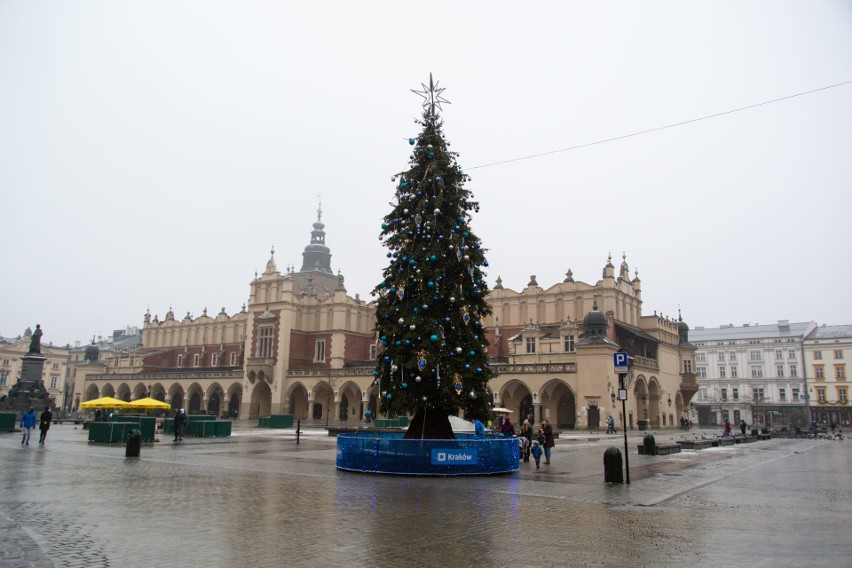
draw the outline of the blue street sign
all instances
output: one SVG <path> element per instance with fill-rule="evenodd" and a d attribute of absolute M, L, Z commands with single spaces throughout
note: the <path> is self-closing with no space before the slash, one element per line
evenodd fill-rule
<path fill-rule="evenodd" d="M 628 361 L 628 356 L 627 352 L 620 351 L 613 354 L 614 362 L 615 369 L 616 373 L 627 373 Z"/>

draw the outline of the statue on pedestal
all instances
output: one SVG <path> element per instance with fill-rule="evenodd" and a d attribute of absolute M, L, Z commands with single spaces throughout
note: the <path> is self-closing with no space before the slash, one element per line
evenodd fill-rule
<path fill-rule="evenodd" d="M 34 332 L 32 334 L 28 354 L 40 354 L 41 352 L 40 345 L 41 347 L 41 338 L 43 333 L 38 323 Z"/>

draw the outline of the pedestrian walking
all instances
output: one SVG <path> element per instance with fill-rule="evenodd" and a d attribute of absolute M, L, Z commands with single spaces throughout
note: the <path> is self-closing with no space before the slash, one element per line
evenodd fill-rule
<path fill-rule="evenodd" d="M 40 436 L 39 440 L 39 444 L 44 444 L 47 433 L 51 425 L 52 419 L 52 413 L 48 405 L 44 410 L 39 419 Z"/>
<path fill-rule="evenodd" d="M 545 459 L 544 464 L 550 464 L 551 456 L 551 450 L 555 445 L 552 426 L 548 419 L 542 419 L 542 426 L 540 432 L 544 438 L 543 446 Z"/>
<path fill-rule="evenodd" d="M 529 462 L 533 434 L 531 425 L 528 419 L 523 422 L 521 428 L 520 437 L 525 440 L 522 447 L 522 458 L 524 462 Z"/>
<path fill-rule="evenodd" d="M 177 411 L 175 415 L 173 424 L 174 434 L 174 440 L 175 442 L 183 440 L 183 434 L 184 428 L 187 422 L 187 417 L 183 408 L 182 408 Z"/>
<path fill-rule="evenodd" d="M 731 434 L 732 427 L 730 421 L 726 418 L 724 421 L 724 428 L 723 437 L 729 437 Z"/>
<path fill-rule="evenodd" d="M 608 428 L 606 433 L 609 434 L 613 434 L 617 433 L 617 432 L 614 426 L 614 417 L 610 414 L 607 421 Z"/>
<path fill-rule="evenodd" d="M 537 469 L 540 469 L 540 462 L 542 454 L 542 448 L 537 439 L 532 444 L 531 452 L 535 462 Z"/>
<path fill-rule="evenodd" d="M 741 433 L 744 437 L 746 434 L 747 425 L 744 419 L 742 421 L 741 419 L 740 426 Z"/>
<path fill-rule="evenodd" d="M 23 431 L 22 445 L 27 444 L 28 446 L 31 433 L 36 424 L 36 415 L 33 408 L 31 406 L 22 416 L 20 420 L 20 425 Z"/>

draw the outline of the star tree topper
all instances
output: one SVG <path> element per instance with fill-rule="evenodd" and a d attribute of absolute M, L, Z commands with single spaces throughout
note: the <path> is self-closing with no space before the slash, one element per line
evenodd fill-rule
<path fill-rule="evenodd" d="M 442 111 L 441 103 L 451 104 L 450 101 L 443 98 L 442 93 L 446 88 L 440 88 L 437 81 L 433 82 L 432 74 L 430 72 L 429 86 L 421 82 L 422 90 L 411 89 L 412 92 L 422 97 L 424 100 L 422 105 L 424 109 L 430 110 L 430 115 L 435 116 L 435 107 Z"/>

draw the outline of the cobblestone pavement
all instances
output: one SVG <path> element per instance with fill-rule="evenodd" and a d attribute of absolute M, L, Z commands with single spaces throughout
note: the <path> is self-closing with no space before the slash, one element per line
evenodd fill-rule
<path fill-rule="evenodd" d="M 0 434 L 0 567 L 147 567 L 167 562 L 171 566 L 386 566 L 390 567 L 451 566 L 525 567 L 556 566 L 770 566 L 852 566 L 848 527 L 852 514 L 849 467 L 852 441 L 776 440 L 662 456 L 639 456 L 635 451 L 643 432 L 630 437 L 630 485 L 603 482 L 603 451 L 612 444 L 624 452 L 623 437 L 579 434 L 558 439 L 551 466 L 524 463 L 517 474 L 488 477 L 450 478 L 400 477 L 341 472 L 335 469 L 335 440 L 321 430 L 306 430 L 297 446 L 292 431 L 256 430 L 246 423 L 235 425 L 232 438 L 143 444 L 140 458 L 126 458 L 124 446 L 87 444 L 87 432 L 66 423 L 52 427 L 45 446 L 21 446 L 19 435 Z M 657 444 L 682 434 L 658 434 Z"/>

